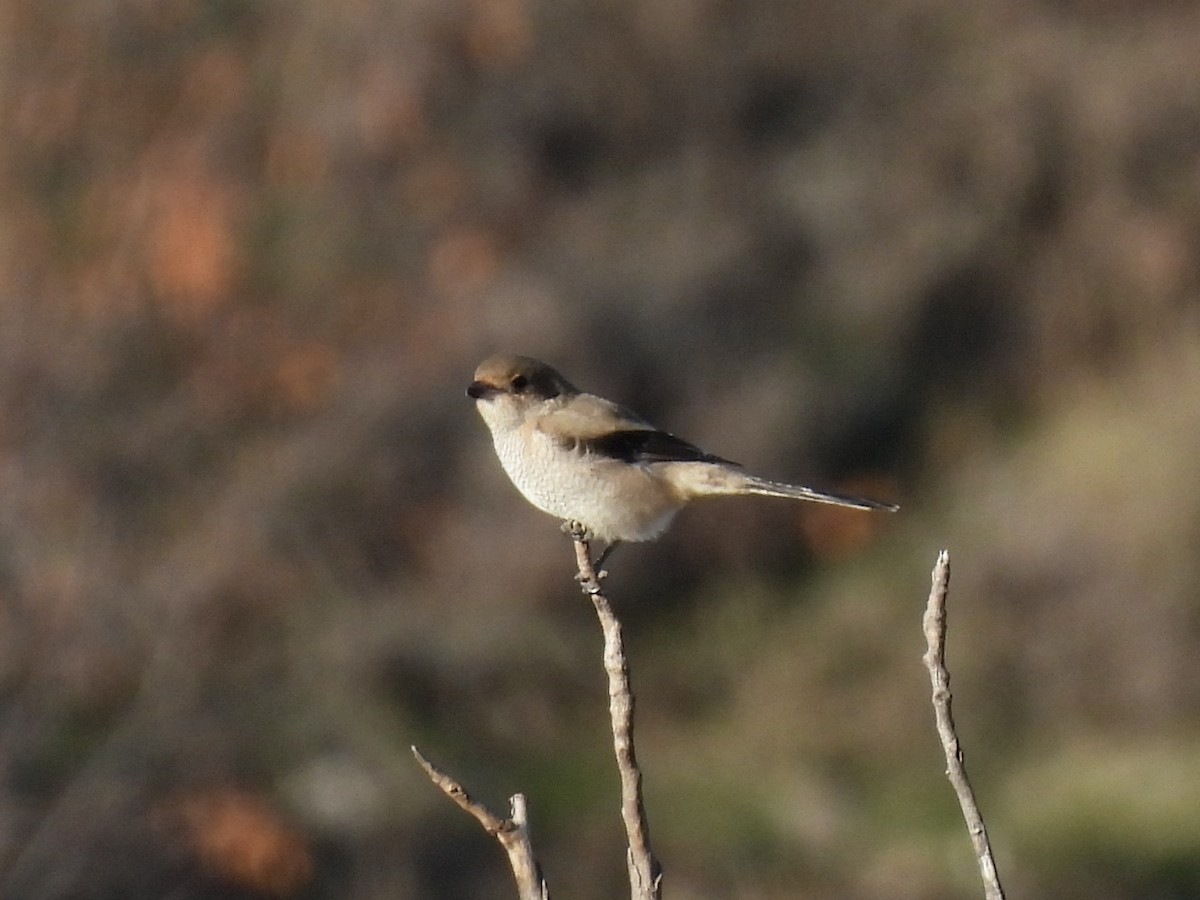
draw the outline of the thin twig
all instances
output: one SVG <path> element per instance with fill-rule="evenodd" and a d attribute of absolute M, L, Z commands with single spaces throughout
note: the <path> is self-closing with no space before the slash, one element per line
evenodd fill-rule
<path fill-rule="evenodd" d="M 945 665 L 946 605 L 950 573 L 949 552 L 944 550 L 939 555 L 932 572 L 932 586 L 923 622 L 923 626 L 928 648 L 923 660 L 930 673 L 937 730 L 947 759 L 947 775 L 956 793 L 976 855 L 985 890 L 985 900 L 1005 900 L 984 822 L 967 776 L 962 749 L 956 733 L 951 708 L 950 677 Z"/>
<path fill-rule="evenodd" d="M 569 527 L 568 532 L 573 537 L 582 591 L 593 601 L 604 636 L 604 666 L 609 680 L 610 712 L 615 753 L 621 782 L 621 810 L 628 841 L 627 863 L 633 900 L 659 900 L 661 896 L 662 872 L 650 846 L 649 828 L 641 790 L 642 776 L 637 764 L 634 745 L 634 697 L 630 687 L 629 672 L 623 645 L 622 628 L 602 590 L 600 578 L 592 562 L 586 532 L 580 527 Z"/>
<path fill-rule="evenodd" d="M 498 816 L 479 801 L 473 799 L 458 781 L 429 762 L 413 745 L 411 750 L 419 764 L 436 786 L 460 807 L 472 815 L 488 833 L 497 838 L 507 855 L 518 888 L 520 900 L 549 900 L 549 892 L 534 854 L 527 824 L 527 803 L 523 794 L 515 794 L 510 798 L 511 810 L 509 818 Z"/>

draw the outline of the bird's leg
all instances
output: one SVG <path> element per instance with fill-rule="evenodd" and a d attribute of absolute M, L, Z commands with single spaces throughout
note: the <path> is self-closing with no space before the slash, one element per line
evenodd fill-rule
<path fill-rule="evenodd" d="M 607 572 L 602 569 L 603 564 L 611 555 L 616 548 L 621 544 L 621 540 L 612 540 L 605 548 L 594 562 L 594 566 L 596 570 L 598 579 L 606 576 Z"/>
<path fill-rule="evenodd" d="M 569 520 L 562 523 L 561 530 L 570 536 L 573 540 L 583 544 L 590 560 L 590 547 L 593 537 L 587 528 L 578 521 Z M 614 541 L 606 547 L 592 564 L 592 568 L 595 574 L 596 584 L 608 574 L 600 567 L 620 541 Z M 577 573 L 574 579 L 582 583 L 585 579 L 582 573 Z"/>

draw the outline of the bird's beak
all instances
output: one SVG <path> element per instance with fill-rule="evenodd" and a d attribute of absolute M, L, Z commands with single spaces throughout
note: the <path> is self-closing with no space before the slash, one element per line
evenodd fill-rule
<path fill-rule="evenodd" d="M 473 381 L 466 390 L 466 395 L 471 398 L 478 400 L 486 397 L 496 391 L 495 388 L 483 382 L 477 381 Z"/>

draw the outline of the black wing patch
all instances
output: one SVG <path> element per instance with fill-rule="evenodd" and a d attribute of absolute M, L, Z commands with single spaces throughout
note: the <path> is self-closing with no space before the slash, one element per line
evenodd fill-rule
<path fill-rule="evenodd" d="M 666 432 L 648 429 L 638 429 L 613 432 L 599 437 L 579 441 L 576 445 L 587 452 L 631 463 L 672 462 L 703 462 L 736 465 L 728 460 L 705 452 L 691 443 Z"/>

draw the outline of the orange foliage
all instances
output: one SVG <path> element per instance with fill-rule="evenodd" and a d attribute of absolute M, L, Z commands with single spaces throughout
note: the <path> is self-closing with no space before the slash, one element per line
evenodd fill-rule
<path fill-rule="evenodd" d="M 236 193 L 210 176 L 191 172 L 167 177 L 152 187 L 146 239 L 146 275 L 168 314 L 177 324 L 199 326 L 207 322 L 214 311 L 227 302 L 244 263 L 237 235 L 239 212 Z"/>
<path fill-rule="evenodd" d="M 177 834 L 185 847 L 211 875 L 239 886 L 281 897 L 293 896 L 308 883 L 313 873 L 313 862 L 308 841 L 300 831 L 283 820 L 279 813 L 262 798 L 244 790 L 233 788 L 221 788 L 209 791 L 191 793 L 176 798 L 167 805 L 161 820 Z"/>

